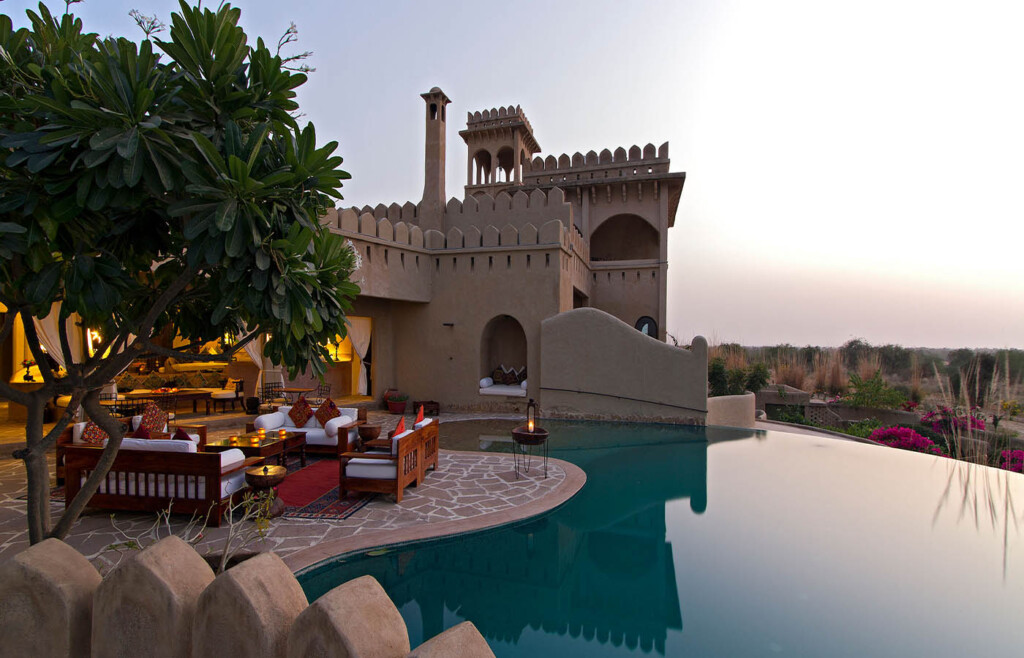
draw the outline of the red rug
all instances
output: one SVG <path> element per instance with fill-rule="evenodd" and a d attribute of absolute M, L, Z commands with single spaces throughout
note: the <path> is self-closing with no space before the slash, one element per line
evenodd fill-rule
<path fill-rule="evenodd" d="M 286 507 L 283 517 L 288 518 L 317 519 L 344 519 L 356 512 L 369 502 L 373 494 L 351 493 L 344 499 L 339 500 L 338 491 L 339 464 L 336 460 L 324 459 L 290 474 L 277 489 L 277 494 Z"/>

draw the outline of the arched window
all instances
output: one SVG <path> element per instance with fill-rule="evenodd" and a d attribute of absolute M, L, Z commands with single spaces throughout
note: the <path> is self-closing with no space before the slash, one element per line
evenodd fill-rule
<path fill-rule="evenodd" d="M 657 323 L 654 319 L 648 316 L 643 316 L 636 321 L 635 328 L 642 333 L 657 339 L 659 335 Z"/>
<path fill-rule="evenodd" d="M 514 160 L 514 150 L 510 147 L 502 147 L 497 154 L 497 167 L 498 171 L 504 174 L 500 182 L 508 182 L 513 180 Z"/>
<path fill-rule="evenodd" d="M 605 220 L 591 235 L 590 241 L 591 261 L 620 260 L 647 260 L 660 258 L 660 241 L 658 231 L 649 223 L 638 215 L 628 214 L 620 214 Z"/>
<path fill-rule="evenodd" d="M 437 118 L 437 104 L 435 103 L 431 103 L 430 106 L 430 119 L 432 120 L 436 120 Z"/>
<path fill-rule="evenodd" d="M 474 160 L 475 185 L 481 185 L 491 182 L 490 178 L 492 165 L 491 160 L 491 156 L 489 152 L 485 150 L 480 150 L 474 156 Z"/>

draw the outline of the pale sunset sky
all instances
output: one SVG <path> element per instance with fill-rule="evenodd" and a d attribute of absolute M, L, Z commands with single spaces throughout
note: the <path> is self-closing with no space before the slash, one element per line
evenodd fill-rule
<path fill-rule="evenodd" d="M 467 112 L 517 103 L 526 111 L 545 156 L 669 141 L 672 170 L 688 174 L 669 244 L 668 330 L 685 343 L 698 333 L 715 342 L 837 345 L 857 336 L 870 342 L 939 347 L 1024 347 L 1024 87 L 1022 83 L 1024 2 L 665 1 L 376 2 L 241 0 L 242 22 L 250 36 L 273 42 L 294 21 L 301 40 L 291 52 L 310 50 L 316 71 L 298 93 L 304 119 L 315 123 L 320 142 L 336 140 L 352 180 L 345 184 L 343 206 L 420 200 L 423 183 L 423 102 L 418 95 L 436 85 L 449 94 L 447 192 L 462 198 L 467 150 L 459 135 Z M 134 7 L 167 21 L 178 4 L 169 0 L 90 0 L 72 7 L 92 32 L 142 38 L 127 12 Z M 0 9 L 21 26 L 30 1 L 3 0 Z"/>

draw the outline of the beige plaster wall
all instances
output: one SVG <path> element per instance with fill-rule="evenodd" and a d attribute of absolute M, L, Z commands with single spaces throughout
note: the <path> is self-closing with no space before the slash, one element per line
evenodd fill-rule
<path fill-rule="evenodd" d="M 435 399 L 447 409 L 517 410 L 527 400 L 479 395 L 479 382 L 484 366 L 480 361 L 485 327 L 492 317 L 510 315 L 522 326 L 526 337 L 528 373 L 540 373 L 539 349 L 541 321 L 558 313 L 561 283 L 566 274 L 561 257 L 564 253 L 560 246 L 527 250 L 437 254 L 432 261 L 434 272 L 434 296 L 429 304 L 394 303 L 393 307 L 394 349 L 397 388 L 415 399 Z M 528 377 L 528 396 L 536 397 L 538 389 L 535 377 Z"/>
<path fill-rule="evenodd" d="M 591 280 L 591 306 L 605 311 L 632 327 L 641 316 L 650 316 L 659 322 L 659 338 L 664 336 L 665 328 L 662 324 L 660 303 L 662 290 L 667 272 L 667 266 L 650 261 L 623 261 L 616 263 L 593 264 Z"/>
<path fill-rule="evenodd" d="M 755 415 L 756 399 L 754 393 L 748 393 L 741 395 L 721 396 L 708 398 L 707 403 L 708 412 L 706 421 L 707 425 L 746 428 L 753 428 L 755 424 Z"/>
<path fill-rule="evenodd" d="M 706 415 L 707 342 L 701 337 L 695 337 L 691 351 L 677 348 L 643 335 L 605 312 L 590 307 L 564 313 L 544 321 L 541 326 L 541 346 L 542 350 L 540 403 L 544 414 L 559 416 L 588 416 L 703 423 Z"/>

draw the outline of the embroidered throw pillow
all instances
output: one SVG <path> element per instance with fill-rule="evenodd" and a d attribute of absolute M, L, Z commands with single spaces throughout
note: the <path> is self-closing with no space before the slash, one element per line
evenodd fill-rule
<path fill-rule="evenodd" d="M 321 426 L 325 426 L 328 421 L 341 415 L 341 413 L 336 404 L 329 396 L 324 402 L 320 404 L 315 414 L 317 420 Z"/>
<path fill-rule="evenodd" d="M 496 384 L 504 384 L 504 377 L 505 377 L 503 369 L 500 367 L 496 367 L 492 372 L 491 377 L 495 385 Z"/>
<path fill-rule="evenodd" d="M 305 400 L 304 396 L 300 396 L 299 400 L 292 406 L 288 413 L 296 428 L 302 428 L 309 419 L 313 416 L 313 412 L 307 401 Z"/>
<path fill-rule="evenodd" d="M 139 427 L 140 430 L 144 428 L 150 432 L 163 432 L 168 422 L 168 414 L 160 409 L 155 403 L 149 402 L 144 409 Z"/>
<path fill-rule="evenodd" d="M 93 422 L 89 421 L 83 430 L 81 438 L 83 443 L 91 445 L 101 445 L 108 437 L 107 433 L 101 428 Z"/>

